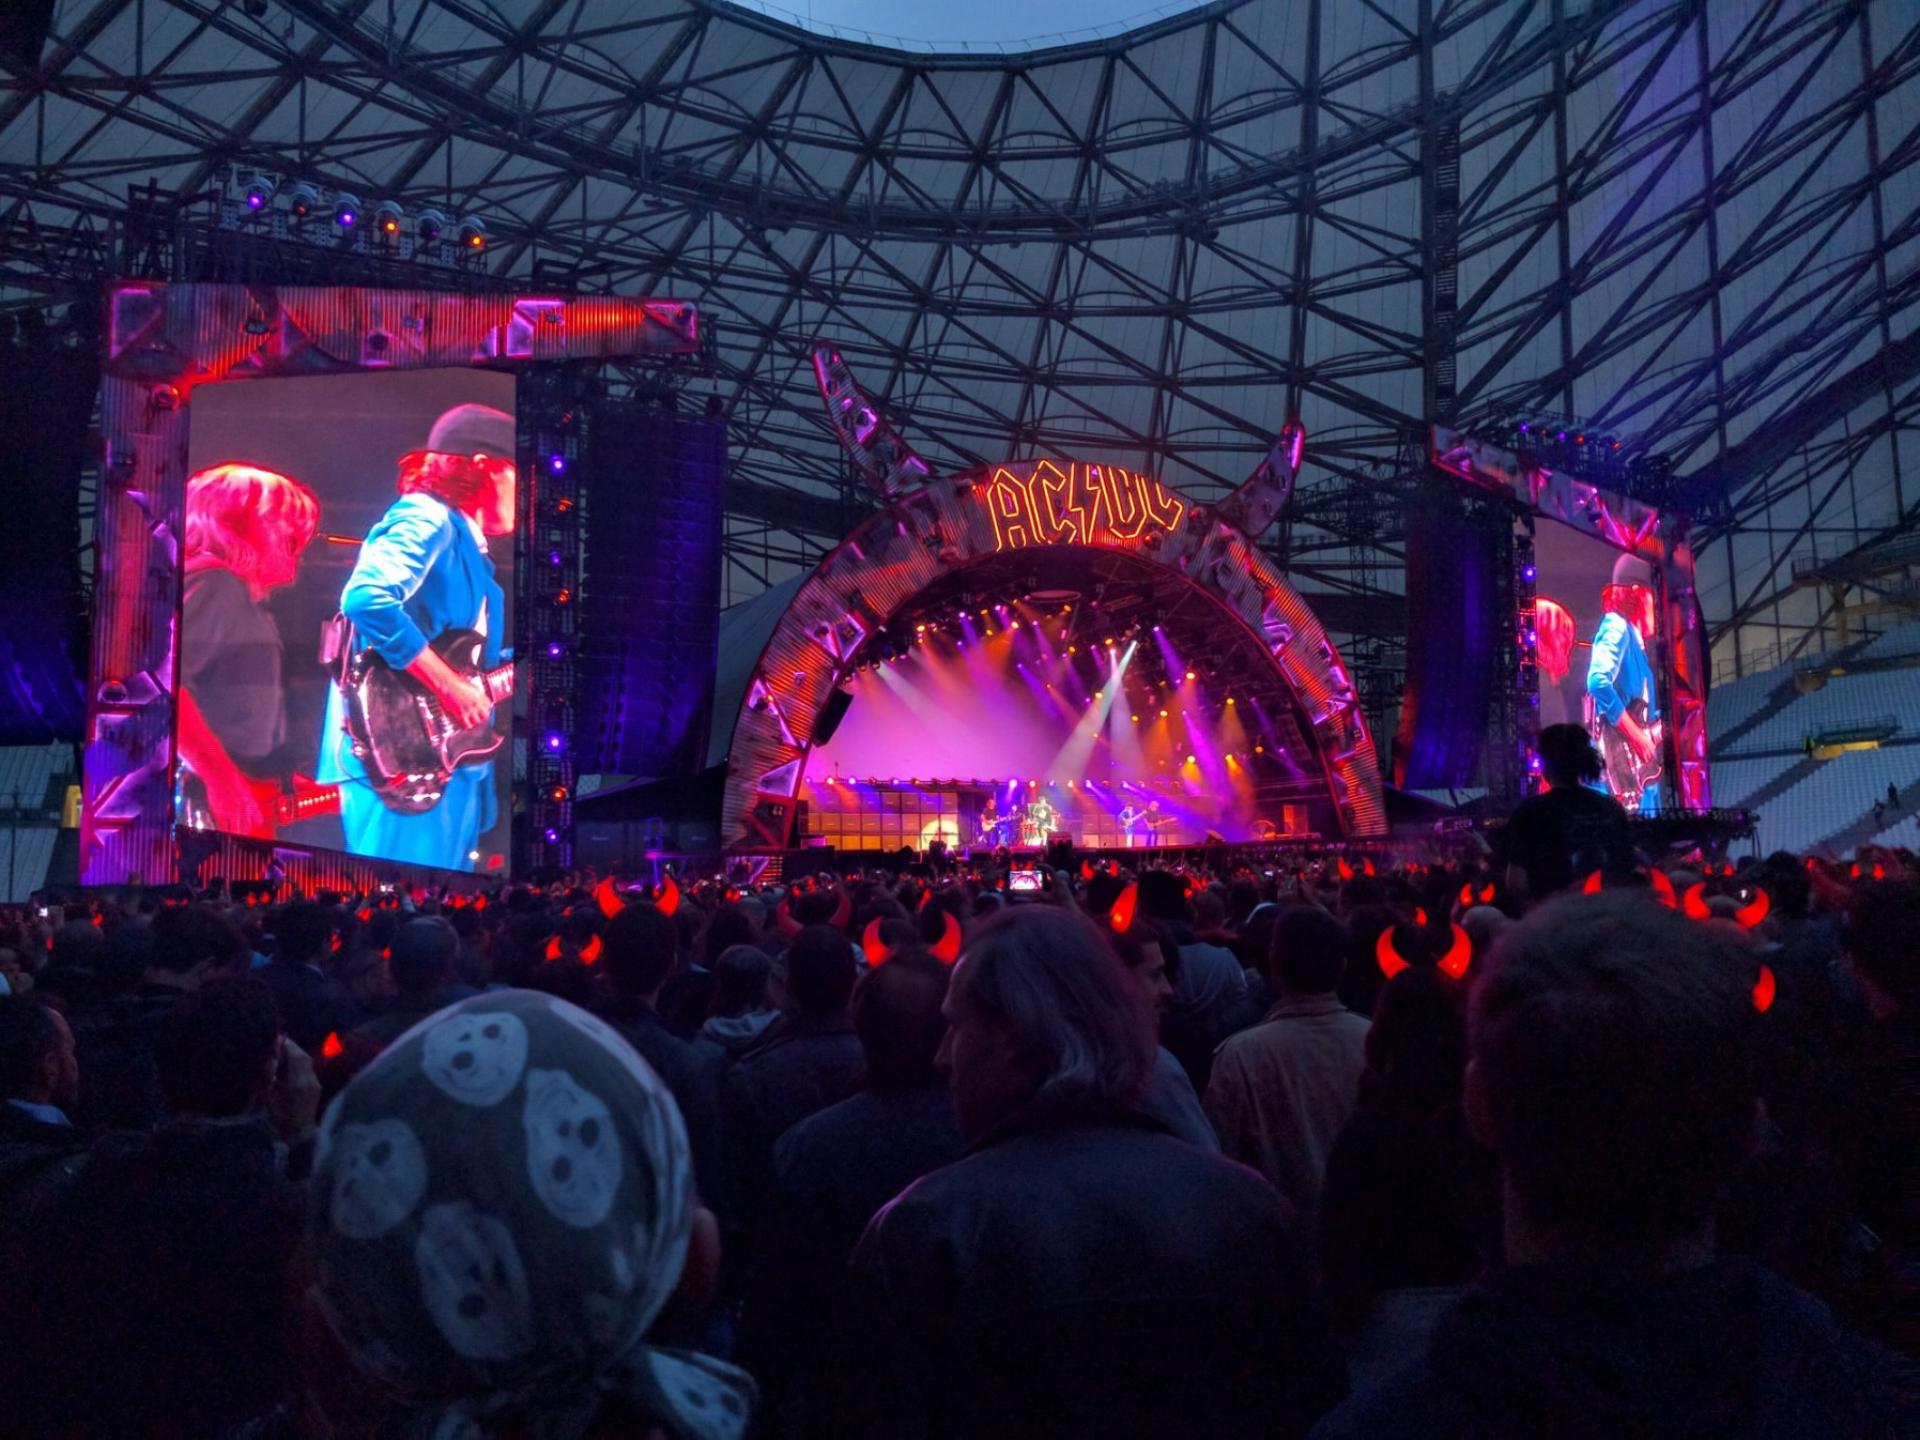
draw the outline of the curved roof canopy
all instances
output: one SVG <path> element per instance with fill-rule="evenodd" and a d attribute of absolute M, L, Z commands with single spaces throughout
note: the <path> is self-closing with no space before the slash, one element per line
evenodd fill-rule
<path fill-rule="evenodd" d="M 1702 577 L 1709 618 L 1802 624 L 1817 601 L 1789 590 L 1793 557 L 1845 549 L 1900 521 L 1920 496 L 1895 447 L 1919 405 L 1909 335 L 1920 279 L 1920 10 L 1906 6 L 1511 0 L 1226 0 L 1159 11 L 1138 28 L 1031 49 L 928 54 L 805 29 L 725 0 L 249 0 L 61 0 L 39 62 L 0 89 L 0 224 L 14 293 L 82 273 L 86 230 L 123 216 L 134 184 L 181 206 L 245 172 L 486 220 L 495 275 L 694 299 L 719 327 L 715 387 L 734 417 L 737 528 L 804 534 L 793 554 L 816 553 L 842 531 L 842 458 L 818 408 L 808 350 L 836 346 L 936 467 L 1018 455 L 1100 453 L 1207 499 L 1246 474 L 1290 412 L 1307 425 L 1308 460 L 1288 564 L 1304 591 L 1362 585 L 1350 563 L 1372 478 L 1437 411 L 1469 424 L 1521 409 L 1575 415 L 1701 471 L 1730 454 L 1735 530 L 1708 547 Z"/>

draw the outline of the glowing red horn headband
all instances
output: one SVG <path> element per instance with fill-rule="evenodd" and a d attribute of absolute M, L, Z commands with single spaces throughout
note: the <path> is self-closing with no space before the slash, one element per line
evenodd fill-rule
<path fill-rule="evenodd" d="M 1443 973 L 1456 980 L 1464 978 L 1472 958 L 1471 938 L 1458 922 L 1451 925 L 1452 942 L 1448 950 L 1438 962 L 1438 967 Z"/>
<path fill-rule="evenodd" d="M 1116 899 L 1109 912 L 1109 922 L 1115 933 L 1126 933 L 1134 921 L 1138 899 L 1138 883 L 1128 885 Z"/>
<path fill-rule="evenodd" d="M 1350 864 L 1343 858 L 1337 858 L 1336 863 L 1336 872 L 1339 878 L 1343 881 L 1351 880 L 1354 875 L 1354 871 Z"/>
<path fill-rule="evenodd" d="M 959 958 L 962 940 L 962 932 L 960 924 L 951 911 L 945 911 L 942 937 L 932 948 L 933 955 L 943 963 L 951 965 Z"/>
<path fill-rule="evenodd" d="M 1390 980 L 1409 967 L 1409 962 L 1399 954 L 1393 938 L 1393 928 L 1391 925 L 1382 931 L 1376 943 L 1376 961 L 1383 975 Z"/>
<path fill-rule="evenodd" d="M 1697 920 L 1706 920 L 1712 918 L 1712 913 L 1706 904 L 1704 882 L 1697 882 L 1687 889 L 1682 900 L 1682 910 L 1686 917 Z"/>
<path fill-rule="evenodd" d="M 673 876 L 668 876 L 656 899 L 656 904 L 663 914 L 670 916 L 675 914 L 681 903 L 681 893 Z"/>
<path fill-rule="evenodd" d="M 1582 886 L 1582 893 L 1586 895 L 1596 895 L 1601 893 L 1603 889 L 1603 877 L 1601 871 L 1596 870 L 1587 877 Z"/>
<path fill-rule="evenodd" d="M 1756 1010 L 1761 1013 L 1767 1012 L 1774 1001 L 1777 991 L 1777 983 L 1774 975 L 1769 966 L 1762 964 L 1752 992 L 1752 1002 Z"/>
<path fill-rule="evenodd" d="M 891 953 L 881 939 L 881 919 L 877 916 L 869 922 L 862 935 L 862 949 L 870 966 L 878 967 L 891 958 Z"/>
<path fill-rule="evenodd" d="M 1653 892 L 1657 899 L 1669 909 L 1678 908 L 1679 900 L 1671 880 L 1663 871 L 1656 869 L 1651 872 L 1650 879 Z"/>
<path fill-rule="evenodd" d="M 1763 888 L 1756 887 L 1752 899 L 1737 911 L 1735 917 L 1742 926 L 1749 929 L 1755 928 L 1765 920 L 1770 911 L 1770 898 Z"/>
<path fill-rule="evenodd" d="M 619 913 L 623 907 L 623 903 L 617 893 L 612 876 L 608 876 L 600 881 L 593 891 L 594 898 L 603 916 L 610 918 Z"/>

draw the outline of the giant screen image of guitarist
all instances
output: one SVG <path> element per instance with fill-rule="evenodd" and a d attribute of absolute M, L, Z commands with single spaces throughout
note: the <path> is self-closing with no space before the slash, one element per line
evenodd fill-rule
<path fill-rule="evenodd" d="M 1601 592 L 1605 613 L 1593 640 L 1587 675 L 1590 730 L 1603 757 L 1605 785 L 1628 810 L 1651 814 L 1659 808 L 1661 723 L 1654 669 L 1646 650 L 1657 628 L 1657 603 L 1652 565 L 1638 555 L 1622 554 L 1613 565 L 1612 582 Z"/>
<path fill-rule="evenodd" d="M 488 539 L 513 533 L 517 475 L 513 417 L 489 406 L 463 403 L 440 414 L 423 448 L 398 459 L 398 498 L 368 532 L 340 598 L 341 613 L 352 626 L 348 669 L 363 669 L 370 659 L 413 679 L 454 729 L 471 732 L 490 725 L 498 693 L 446 659 L 434 642 L 454 631 L 479 637 L 475 663 L 489 670 L 501 664 L 506 600 L 488 552 Z M 341 782 L 341 810 L 347 850 L 356 854 L 451 869 L 472 869 L 476 844 L 497 818 L 498 801 L 492 756 L 457 765 L 437 782 L 431 803 L 397 805 L 384 798 L 350 730 L 346 689 L 330 686 L 317 779 Z"/>
<path fill-rule="evenodd" d="M 187 482 L 182 552 L 184 577 L 179 643 L 178 736 L 182 822 L 189 827 L 269 839 L 279 824 L 325 807 L 331 799 L 310 786 L 299 796 L 279 781 L 288 727 L 284 693 L 282 638 L 266 597 L 296 580 L 301 556 L 317 533 L 321 508 L 312 490 L 283 473 L 246 463 L 223 463 L 195 472 Z"/>

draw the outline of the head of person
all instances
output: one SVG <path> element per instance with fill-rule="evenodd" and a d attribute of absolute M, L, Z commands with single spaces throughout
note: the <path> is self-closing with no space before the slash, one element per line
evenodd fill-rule
<path fill-rule="evenodd" d="M 1186 881 L 1180 876 L 1165 870 L 1151 870 L 1142 874 L 1138 881 L 1138 912 L 1163 923 L 1189 921 L 1192 914 L 1186 894 Z"/>
<path fill-rule="evenodd" d="M 1506 933 L 1470 992 L 1465 1102 L 1470 1127 L 1500 1161 L 1507 1191 L 1510 1252 L 1517 1215 L 1531 1232 L 1567 1248 L 1631 1252 L 1709 1239 L 1715 1203 L 1747 1154 L 1757 1109 L 1753 1057 L 1755 962 L 1730 929 L 1687 920 L 1642 893 L 1614 892 L 1551 900 Z"/>
<path fill-rule="evenodd" d="M 1179 953 L 1168 932 L 1151 918 L 1136 914 L 1125 931 L 1112 932 L 1111 942 L 1131 980 L 1156 1016 L 1163 1014 L 1171 1004 L 1177 989 Z"/>
<path fill-rule="evenodd" d="M 37 1104 L 48 1104 L 70 1112 L 79 1099 L 79 1073 L 73 1036 L 64 1016 L 36 995 L 0 995 L 0 1100 L 20 1100 Z"/>
<path fill-rule="evenodd" d="M 176 988 L 192 988 L 220 974 L 240 972 L 250 963 L 251 953 L 241 929 L 212 906 L 198 903 L 160 909 L 152 924 L 153 940 L 148 973 L 149 978 Z"/>
<path fill-rule="evenodd" d="M 768 996 L 772 975 L 772 960 L 765 951 L 753 944 L 735 944 L 721 952 L 713 963 L 714 989 L 709 1012 L 716 1016 L 737 1017 L 768 1009 Z"/>
<path fill-rule="evenodd" d="M 316 496 L 301 483 L 275 471 L 242 463 L 225 463 L 198 471 L 187 480 L 182 564 L 189 573 L 205 569 L 227 569 L 243 582 L 255 603 L 296 578 L 299 557 L 318 532 L 320 509 Z"/>
<path fill-rule="evenodd" d="M 56 968 L 95 971 L 104 957 L 107 946 L 106 936 L 101 928 L 84 919 L 71 919 L 64 922 L 51 938 L 50 963 Z"/>
<path fill-rule="evenodd" d="M 1360 1083 L 1360 1101 L 1370 1108 L 1419 1121 L 1460 1100 L 1466 1057 L 1465 987 L 1430 966 L 1411 966 L 1382 985 L 1365 1043 L 1365 1064 Z"/>
<path fill-rule="evenodd" d="M 1657 627 L 1656 580 L 1653 565 L 1646 559 L 1636 554 L 1624 553 L 1615 560 L 1610 583 L 1603 588 L 1601 599 L 1605 611 L 1620 615 L 1631 624 L 1644 640 L 1652 637 Z"/>
<path fill-rule="evenodd" d="M 405 999 L 420 1000 L 434 996 L 453 981 L 460 943 L 457 933 L 447 921 L 434 915 L 410 919 L 398 928 L 389 947 L 389 973 L 399 994 Z"/>
<path fill-rule="evenodd" d="M 829 925 L 806 925 L 792 939 L 785 953 L 787 995 L 800 1017 L 827 1021 L 844 1014 L 857 976 L 856 960 L 846 938 Z"/>
<path fill-rule="evenodd" d="M 513 416 L 481 404 L 462 404 L 445 411 L 433 425 L 425 448 L 404 453 L 398 461 L 398 488 L 401 495 L 424 492 L 476 520 L 489 537 L 513 533 L 516 521 L 516 445 Z"/>
<path fill-rule="evenodd" d="M 745 1427 L 752 1384 L 729 1366 L 647 1346 L 648 1330 L 676 1291 L 699 1304 L 709 1298 L 718 1263 L 718 1228 L 696 1200 L 685 1128 L 674 1100 L 645 1061 L 607 1024 L 556 997 L 511 989 L 470 997 L 416 1028 L 358 1072 L 330 1108 L 316 1146 L 307 1229 L 314 1306 L 358 1369 L 402 1412 L 383 1433 L 473 1434 L 480 1416 L 487 1434 L 551 1435 L 740 1433 Z"/>
<path fill-rule="evenodd" d="M 1854 895 L 1846 920 L 1846 950 L 1855 974 L 1864 980 L 1876 1011 L 1883 1015 L 1895 1013 L 1908 1017 L 1920 1015 L 1920 888 L 1903 880 L 1866 884 Z"/>
<path fill-rule="evenodd" d="M 613 993 L 624 998 L 654 1000 L 674 968 L 679 935 L 671 917 L 651 903 L 630 903 L 608 920 L 601 937 L 601 962 Z"/>
<path fill-rule="evenodd" d="M 281 1030 L 272 994 L 264 982 L 251 974 L 222 977 L 201 987 L 161 1017 L 154 1039 L 155 1063 L 168 1104 L 176 1114 L 226 1119 L 244 1114 L 265 1102 L 280 1060 Z"/>
<path fill-rule="evenodd" d="M 1348 927 L 1332 914 L 1316 906 L 1302 905 L 1286 909 L 1274 922 L 1268 960 L 1268 975 L 1276 993 L 1295 996 L 1331 995 L 1338 987 L 1345 969 L 1350 942 Z"/>
<path fill-rule="evenodd" d="M 1104 1117 L 1133 1107 L 1154 1064 L 1155 1046 L 1149 1006 L 1112 947 L 1092 921 L 1074 911 L 1053 907 L 1020 907 L 986 922 L 969 942 L 954 971 L 945 1007 L 950 1029 L 945 1051 L 960 1129 L 972 1141 L 1021 1113 L 1050 1117 Z"/>
<path fill-rule="evenodd" d="M 330 950 L 335 932 L 335 915 L 332 910 L 313 901 L 301 900 L 284 905 L 273 921 L 274 961 L 284 965 L 320 965 Z"/>
<path fill-rule="evenodd" d="M 901 953 L 859 978 L 850 1003 L 852 1020 L 867 1062 L 867 1084 L 874 1089 L 909 1089 L 933 1083 L 938 1075 L 938 1058 L 947 1028 L 942 1009 L 949 987 L 950 968 L 921 948 Z"/>
<path fill-rule="evenodd" d="M 1225 896 L 1214 887 L 1208 886 L 1199 890 L 1193 899 L 1194 921 L 1196 928 L 1202 931 L 1216 931 L 1225 927 L 1228 919 L 1228 910 Z"/>
<path fill-rule="evenodd" d="M 1601 760 L 1586 729 L 1576 724 L 1559 724 L 1544 728 L 1539 735 L 1537 744 L 1543 776 L 1552 789 L 1571 788 L 1598 780 L 1602 773 Z"/>
<path fill-rule="evenodd" d="M 725 905 L 713 915 L 707 925 L 702 946 L 702 958 L 705 966 L 711 969 L 723 951 L 735 946 L 752 946 L 757 938 L 757 933 L 748 917 L 738 905 Z"/>

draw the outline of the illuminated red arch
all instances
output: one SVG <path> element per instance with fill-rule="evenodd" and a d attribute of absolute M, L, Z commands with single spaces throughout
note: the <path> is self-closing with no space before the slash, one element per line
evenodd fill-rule
<path fill-rule="evenodd" d="M 1310 608 L 1238 525 L 1149 477 L 1100 462 L 1037 461 L 924 480 L 863 522 L 815 567 L 783 613 L 747 687 L 734 729 L 722 815 L 722 840 L 732 848 L 782 847 L 789 841 L 795 798 L 805 777 L 816 717 L 835 687 L 863 658 L 861 647 L 937 582 L 1010 550 L 1069 548 L 1128 554 L 1181 578 L 1255 638 L 1301 711 L 1344 836 L 1384 834 L 1385 816 L 1377 757 L 1346 667 Z"/>

